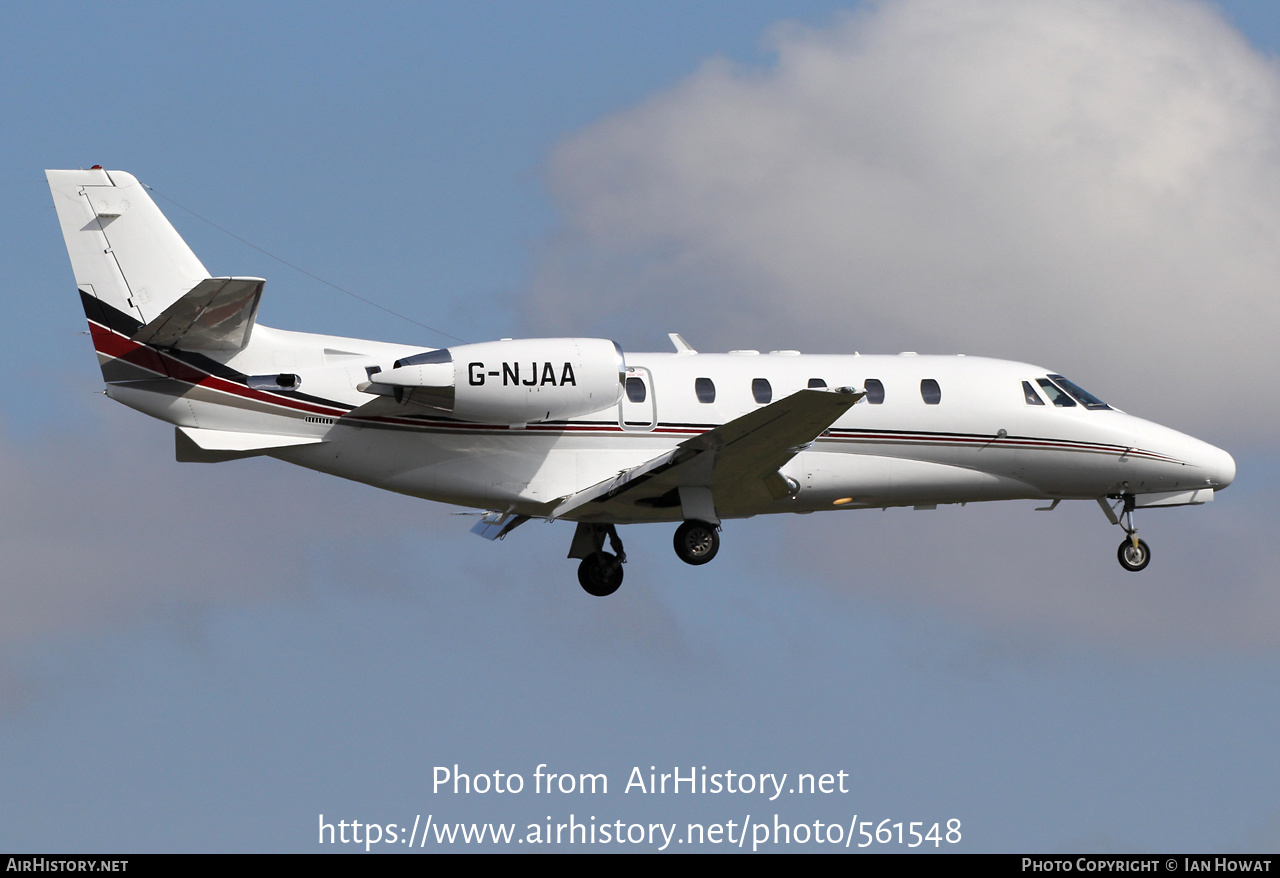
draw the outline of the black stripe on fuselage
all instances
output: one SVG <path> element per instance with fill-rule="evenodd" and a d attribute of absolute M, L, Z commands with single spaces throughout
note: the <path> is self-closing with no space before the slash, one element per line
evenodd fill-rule
<path fill-rule="evenodd" d="M 123 336 L 130 339 L 145 325 L 134 318 L 81 290 L 80 296 L 87 319 Z M 247 375 L 203 354 L 179 349 L 152 347 L 158 352 L 192 368 L 231 382 L 247 386 Z M 287 399 L 298 400 L 349 411 L 352 407 L 345 403 L 296 391 L 281 393 L 270 391 L 257 391 Z M 104 378 L 108 383 L 116 383 L 122 379 L 108 377 L 108 366 L 103 366 Z"/>

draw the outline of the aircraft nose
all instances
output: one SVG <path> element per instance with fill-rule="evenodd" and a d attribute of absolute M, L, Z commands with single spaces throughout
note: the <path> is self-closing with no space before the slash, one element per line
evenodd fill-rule
<path fill-rule="evenodd" d="M 1150 422 L 1144 422 L 1129 435 L 1136 446 L 1159 451 L 1175 462 L 1160 478 L 1182 489 L 1205 487 L 1220 491 L 1233 483 L 1236 473 L 1236 464 L 1232 456 L 1222 449 L 1196 438 Z M 1154 482 L 1144 490 L 1161 490 Z"/>
<path fill-rule="evenodd" d="M 1232 456 L 1222 449 L 1212 446 L 1207 446 L 1204 463 L 1199 464 L 1206 470 L 1206 477 L 1212 484 L 1215 490 L 1221 490 L 1229 486 L 1234 480 L 1236 473 L 1236 465 Z"/>
<path fill-rule="evenodd" d="M 1204 479 L 1206 485 L 1216 490 L 1222 490 L 1232 483 L 1236 474 L 1236 465 L 1232 456 L 1224 450 L 1197 439 L 1191 439 L 1191 447 L 1185 447 L 1183 459 L 1187 464 L 1195 468 Z"/>

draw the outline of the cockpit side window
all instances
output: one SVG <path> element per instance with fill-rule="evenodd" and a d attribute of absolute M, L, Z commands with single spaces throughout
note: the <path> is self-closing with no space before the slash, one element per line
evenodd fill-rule
<path fill-rule="evenodd" d="M 1046 378 L 1041 378 L 1036 380 L 1044 391 L 1045 394 L 1055 406 L 1062 407 L 1075 407 L 1076 403 L 1071 397 Z"/>
<path fill-rule="evenodd" d="M 869 404 L 878 405 L 884 403 L 885 393 L 885 389 L 883 384 L 879 379 L 869 378 L 864 381 L 864 388 L 866 392 L 866 399 Z"/>
<path fill-rule="evenodd" d="M 1054 374 L 1049 376 L 1051 380 L 1083 405 L 1087 410 L 1108 410 L 1110 406 L 1062 376 Z"/>
<path fill-rule="evenodd" d="M 1028 405 L 1038 405 L 1043 406 L 1044 402 L 1036 392 L 1029 381 L 1023 381 L 1022 386 L 1025 400 Z"/>

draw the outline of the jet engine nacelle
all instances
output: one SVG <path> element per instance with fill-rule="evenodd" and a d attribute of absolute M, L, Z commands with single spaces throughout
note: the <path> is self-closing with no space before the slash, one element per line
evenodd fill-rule
<path fill-rule="evenodd" d="M 595 412 L 618 405 L 623 391 L 626 369 L 623 353 L 618 344 L 606 339 L 571 338 L 509 340 L 461 345 L 398 359 L 392 369 L 371 375 L 371 389 L 382 385 L 402 404 L 410 404 L 472 422 L 511 424 L 563 419 Z"/>

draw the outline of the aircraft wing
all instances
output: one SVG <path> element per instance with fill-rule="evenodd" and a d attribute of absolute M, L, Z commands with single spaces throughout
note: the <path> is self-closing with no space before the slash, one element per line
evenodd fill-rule
<path fill-rule="evenodd" d="M 233 351 L 243 349 L 248 343 L 256 317 L 265 281 L 258 278 L 227 278 L 204 279 L 135 333 L 131 340 L 144 344 L 184 350 L 212 350 Z"/>
<path fill-rule="evenodd" d="M 846 389 L 837 392 L 805 389 L 689 439 L 668 452 L 563 499 L 549 517 L 560 518 L 575 512 L 584 519 L 607 518 L 615 504 L 666 507 L 687 503 L 695 494 L 689 489 L 701 489 L 708 503 L 716 494 L 764 485 L 772 493 L 778 493 L 772 482 L 783 483 L 778 469 L 811 443 L 866 394 Z"/>

